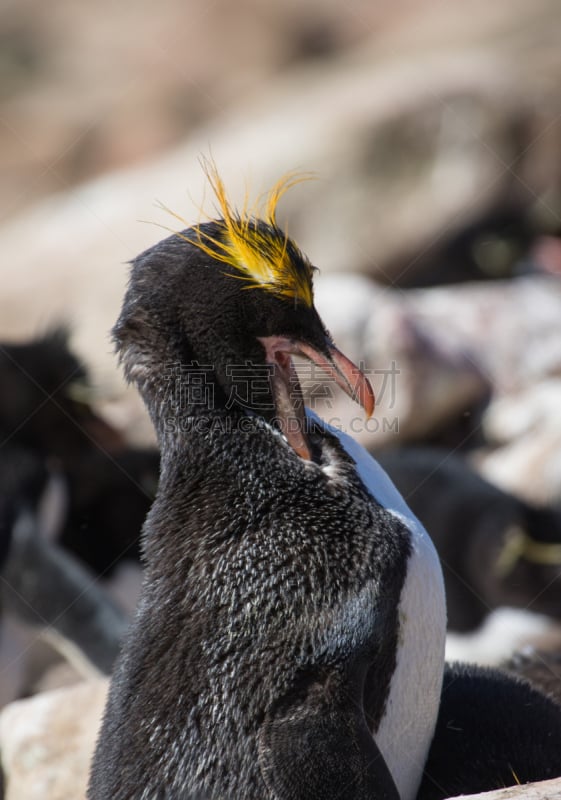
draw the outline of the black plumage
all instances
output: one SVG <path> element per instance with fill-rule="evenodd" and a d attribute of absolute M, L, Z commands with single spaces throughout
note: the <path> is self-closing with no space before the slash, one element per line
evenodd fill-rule
<path fill-rule="evenodd" d="M 127 448 L 121 435 L 94 410 L 91 401 L 93 393 L 87 369 L 70 348 L 68 331 L 60 326 L 31 341 L 0 344 L 0 438 L 2 442 L 0 449 L 0 625 L 4 624 L 5 613 L 48 636 L 65 654 L 72 653 L 81 664 L 85 660 L 104 673 L 110 673 L 126 624 L 124 614 L 108 597 L 96 576 L 108 574 L 123 558 L 139 558 L 139 532 L 155 491 L 159 468 L 158 451 Z"/>
<path fill-rule="evenodd" d="M 5 442 L 0 452 L 0 545 L 5 542 L 11 525 L 2 522 L 2 497 L 16 498 L 16 490 L 22 504 L 34 505 L 36 491 L 25 475 L 34 472 L 44 476 L 55 472 L 64 485 L 65 506 L 52 537 L 84 562 L 97 574 L 107 576 L 122 559 L 138 560 L 140 529 L 154 497 L 159 473 L 159 455 L 156 449 L 128 447 L 121 434 L 95 411 L 91 401 L 94 394 L 88 370 L 70 347 L 68 329 L 58 327 L 39 337 L 23 343 L 4 343 L 0 345 L 0 438 Z"/>
<path fill-rule="evenodd" d="M 3 440 L 31 450 L 45 457 L 50 457 L 66 464 L 72 463 L 95 444 L 111 453 L 122 448 L 124 443 L 119 433 L 94 412 L 90 403 L 82 395 L 90 392 L 88 374 L 83 364 L 69 348 L 69 330 L 60 326 L 33 340 L 20 343 L 5 342 L 0 345 L 0 378 L 3 390 L 0 394 L 0 436 Z"/>
<path fill-rule="evenodd" d="M 377 687 L 364 710 L 371 726 L 379 722 L 395 661 L 397 626 L 396 613 L 408 540 L 383 509 L 374 509 L 350 464 L 346 473 L 355 486 L 326 491 L 326 480 L 294 459 L 257 421 L 246 433 L 191 435 L 170 459 L 164 454 L 161 487 L 145 528 L 147 574 L 140 610 L 115 676 L 93 776 L 91 797 L 133 797 L 140 766 L 152 791 L 163 783 L 171 794 L 190 788 L 212 790 L 211 797 L 267 797 L 265 776 L 272 773 L 270 792 L 283 779 L 307 788 L 305 797 L 366 797 L 376 784 L 365 768 L 377 753 L 364 722 L 362 697 L 366 679 Z M 364 787 L 358 786 L 344 756 L 343 742 L 363 755 Z M 317 770 L 311 746 L 322 747 L 331 735 L 341 751 L 333 764 L 317 755 L 324 768 Z M 364 618 L 350 616 L 344 605 L 370 584 L 370 594 Z M 330 771 L 334 794 L 313 793 L 313 781 L 323 785 Z M 249 460 L 251 473 L 239 470 Z M 329 714 L 336 729 L 330 733 Z"/>
<path fill-rule="evenodd" d="M 561 710 L 559 706 L 524 680 L 514 678 L 501 670 L 462 664 L 447 665 L 444 678 L 441 706 L 432 746 L 428 756 L 418 800 L 441 800 L 461 794 L 473 794 L 498 788 L 558 777 L 561 773 Z"/>

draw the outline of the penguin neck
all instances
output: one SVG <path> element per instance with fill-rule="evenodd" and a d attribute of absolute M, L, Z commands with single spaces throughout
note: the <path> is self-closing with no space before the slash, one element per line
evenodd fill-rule
<path fill-rule="evenodd" d="M 227 448 L 228 439 L 239 433 L 248 433 L 254 425 L 253 420 L 238 409 L 217 408 L 207 411 L 197 408 L 184 410 L 181 414 L 161 417 L 155 423 L 160 449 L 164 458 L 168 453 L 173 459 L 182 458 L 194 459 L 202 457 L 208 467 L 216 457 L 216 453 Z"/>
<path fill-rule="evenodd" d="M 260 416 L 269 423 L 275 416 L 275 408 L 270 385 L 270 371 L 266 363 L 256 364 L 250 359 L 233 358 L 215 365 L 210 358 L 165 358 L 156 370 L 136 381 L 153 423 L 162 450 L 173 444 L 176 451 L 179 442 L 191 447 L 194 437 L 203 437 L 212 429 L 216 432 L 223 428 L 225 433 L 231 433 L 242 420 L 254 416 Z"/>

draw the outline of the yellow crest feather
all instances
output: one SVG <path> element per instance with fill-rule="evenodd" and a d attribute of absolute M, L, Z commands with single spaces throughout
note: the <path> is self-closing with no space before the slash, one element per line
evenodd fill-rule
<path fill-rule="evenodd" d="M 228 199 L 224 184 L 213 162 L 204 160 L 203 168 L 216 198 L 220 219 L 216 221 L 219 228 L 217 235 L 213 236 L 206 232 L 200 224 L 193 227 L 195 237 L 176 232 L 178 236 L 186 239 L 212 258 L 233 267 L 238 274 L 233 276 L 245 281 L 248 289 L 260 288 L 276 295 L 300 301 L 310 307 L 313 303 L 312 277 L 314 268 L 297 247 L 277 225 L 276 212 L 280 198 L 293 186 L 312 177 L 307 174 L 289 173 L 280 179 L 269 192 L 261 196 L 249 209 L 247 193 L 241 213 L 233 208 Z M 182 218 L 170 211 L 178 219 Z"/>

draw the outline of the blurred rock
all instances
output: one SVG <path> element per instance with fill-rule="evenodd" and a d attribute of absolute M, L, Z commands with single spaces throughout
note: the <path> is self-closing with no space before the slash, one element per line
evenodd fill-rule
<path fill-rule="evenodd" d="M 350 430 L 358 438 L 372 446 L 388 446 L 403 441 L 423 440 L 452 425 L 459 424 L 471 410 L 487 398 L 491 387 L 486 374 L 473 357 L 468 342 L 448 337 L 448 332 L 419 315 L 415 303 L 425 292 L 405 292 L 379 287 L 359 277 L 330 274 L 319 279 L 316 291 L 316 304 L 329 330 L 340 347 L 357 362 L 362 361 L 368 371 L 377 396 L 377 411 L 369 424 L 358 419 L 356 408 L 337 394 L 327 407 L 312 399 L 310 403 L 325 418 Z M 456 315 L 460 314 L 461 296 L 456 301 Z"/>
<path fill-rule="evenodd" d="M 462 795 L 458 796 L 458 800 L 465 797 L 469 797 L 473 800 L 560 800 L 561 796 L 561 779 L 555 779 L 541 782 L 526 784 L 478 794 L 474 795 Z"/>
<path fill-rule="evenodd" d="M 398 14 L 391 6 L 354 0 L 341 12 L 333 2 L 310 0 L 305 6 L 292 0 L 277 6 L 254 0 L 239 0 L 235 6 L 221 0 L 210 5 L 197 2 L 186 7 L 180 0 L 169 0 L 157 6 L 125 0 L 117 8 L 103 0 L 94 11 L 63 0 L 48 13 L 36 0 L 19 3 L 7 0 L 0 10 L 0 99 L 3 119 L 9 116 L 12 124 L 0 130 L 0 166 L 4 172 L 4 195 L 0 200 L 0 214 L 11 213 L 47 192 L 71 187 L 84 178 L 150 157 L 177 142 L 205 119 L 223 115 L 243 97 L 259 91 L 280 70 L 311 61 L 325 61 L 398 18 L 414 3 L 401 1 Z"/>
<path fill-rule="evenodd" d="M 486 437 L 492 446 L 478 458 L 478 467 L 482 473 L 495 483 L 535 502 L 561 506 L 561 385 L 561 380 L 553 378 L 541 382 L 534 380 L 526 387 L 493 403 L 484 415 L 484 426 Z M 557 344 L 561 350 L 561 340 Z"/>
<path fill-rule="evenodd" d="M 163 234 L 138 220 L 159 220 L 164 226 L 175 223 L 153 208 L 157 197 L 192 223 L 199 219 L 205 181 L 196 158 L 210 147 L 235 202 L 241 202 L 247 175 L 257 176 L 252 189 L 257 193 L 293 167 L 316 171 L 320 179 L 297 188 L 284 199 L 281 217 L 313 261 L 325 270 L 359 270 L 393 282 L 406 282 L 421 267 L 430 248 L 497 208 L 529 209 L 543 220 L 533 228 L 546 230 L 558 220 L 561 154 L 559 80 L 561 73 L 561 53 L 558 47 L 561 9 L 551 0 L 504 2 L 491 7 L 479 0 L 468 10 L 435 0 L 392 18 L 391 27 L 369 26 L 369 17 L 357 12 L 358 27 L 370 32 L 368 40 L 330 60 L 305 60 L 268 81 L 261 91 L 231 87 L 228 101 L 208 90 L 220 110 L 192 129 L 186 144 L 147 166 L 111 174 L 38 204 L 0 229 L 0 255 L 5 277 L 0 312 L 0 337 L 27 337 L 56 318 L 68 319 L 75 327 L 75 343 L 108 393 L 123 391 L 117 380 L 107 332 L 116 317 L 127 274 L 124 263 Z M 128 138 L 159 114 L 134 100 L 143 122 L 133 119 L 125 127 Z M 103 44 L 104 50 L 123 45 L 118 28 L 110 28 L 115 39 Z M 223 61 L 213 85 L 226 84 Z M 119 102 L 112 100 L 108 122 L 114 119 Z M 252 16 L 241 10 L 235 24 Z M 113 86 L 113 76 L 94 85 Z M 83 138 L 88 127 L 83 121 L 77 132 Z M 95 59 L 110 70 L 111 59 Z M 102 38 L 101 25 L 95 28 L 98 44 Z M 51 105 L 48 119 L 59 120 Z M 136 90 L 143 81 L 136 79 L 129 91 Z M 89 109 L 93 94 L 84 93 Z M 189 50 L 179 36 L 182 54 Z M 353 17 L 346 8 L 340 18 Z"/>
<path fill-rule="evenodd" d="M 555 278 L 533 276 L 504 281 L 437 288 L 403 294 L 403 300 L 413 317 L 436 331 L 452 345 L 463 346 L 491 381 L 494 397 L 509 395 L 561 373 L 561 282 Z"/>
<path fill-rule="evenodd" d="M 107 683 L 103 681 L 91 681 L 68 688 L 43 693 L 29 699 L 16 702 L 4 709 L 0 715 L 0 748 L 5 786 L 4 800 L 83 800 L 86 790 L 90 763 L 105 702 Z"/>
<path fill-rule="evenodd" d="M 364 279 L 329 275 L 318 280 L 317 304 L 332 334 L 357 362 L 362 359 L 372 371 L 373 384 L 378 391 L 377 429 L 368 437 L 358 427 L 355 432 L 372 446 L 395 444 L 399 441 L 437 441 L 451 447 L 482 448 L 476 462 L 489 479 L 537 504 L 561 501 L 561 426 L 559 415 L 561 399 L 561 281 L 545 276 L 522 277 L 514 280 L 404 291 L 377 287 Z M 344 425 L 349 425 L 354 408 L 336 405 Z M 393 361 L 398 372 L 392 380 L 383 384 L 384 372 L 389 373 Z M 390 424 L 384 432 L 382 422 L 398 420 L 399 434 Z"/>
<path fill-rule="evenodd" d="M 448 632 L 446 639 L 446 660 L 451 662 L 458 661 L 475 663 L 488 666 L 498 666 L 511 657 L 514 652 L 523 648 L 538 645 L 547 637 L 561 637 L 561 625 L 544 615 L 521 609 L 502 607 L 491 611 L 478 631 L 467 633 Z"/>

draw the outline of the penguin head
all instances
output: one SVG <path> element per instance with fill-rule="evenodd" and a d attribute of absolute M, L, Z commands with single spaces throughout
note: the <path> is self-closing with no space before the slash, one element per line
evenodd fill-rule
<path fill-rule="evenodd" d="M 258 414 L 283 431 L 298 456 L 312 458 L 306 435 L 303 399 L 292 357 L 301 356 L 315 363 L 371 416 L 374 406 L 374 393 L 365 375 L 336 348 L 313 303 L 313 265 L 277 224 L 274 212 L 279 198 L 295 180 L 289 176 L 271 190 L 263 216 L 232 210 L 219 177 L 215 172 L 209 176 L 220 207 L 221 218 L 177 232 L 134 259 L 123 308 L 113 334 L 128 379 L 137 383 L 158 430 L 171 405 L 177 413 L 195 414 L 227 409 Z"/>

